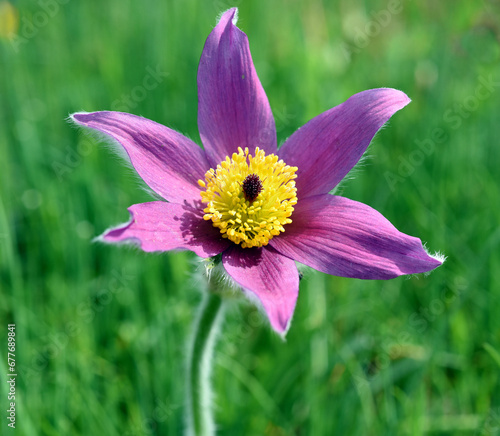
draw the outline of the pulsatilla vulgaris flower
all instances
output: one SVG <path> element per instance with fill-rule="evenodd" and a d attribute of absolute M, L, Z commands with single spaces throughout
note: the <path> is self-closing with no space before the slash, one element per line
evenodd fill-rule
<path fill-rule="evenodd" d="M 124 148 L 134 168 L 150 188 L 167 201 L 154 201 L 130 206 L 130 222 L 107 231 L 101 237 L 106 243 L 135 242 L 146 252 L 187 249 L 206 259 L 221 254 L 223 268 L 239 286 L 259 299 L 275 331 L 286 332 L 295 307 L 299 286 L 299 276 L 296 261 L 328 274 L 363 279 L 388 279 L 403 275 L 430 271 L 442 263 L 442 259 L 428 255 L 419 239 L 400 232 L 378 212 L 366 205 L 330 193 L 360 159 L 375 134 L 394 113 L 408 104 L 410 100 L 402 91 L 384 88 L 360 92 L 341 104 L 315 117 L 289 137 L 278 151 L 275 124 L 268 100 L 254 68 L 246 35 L 235 25 L 236 8 L 224 13 L 206 41 L 198 70 L 198 123 L 203 149 L 181 134 L 145 118 L 118 112 L 77 113 L 71 116 L 75 122 L 108 135 Z"/>

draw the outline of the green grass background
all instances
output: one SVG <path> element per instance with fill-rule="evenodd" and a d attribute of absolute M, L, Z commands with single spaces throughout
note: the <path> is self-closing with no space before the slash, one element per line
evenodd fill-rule
<path fill-rule="evenodd" d="M 138 250 L 93 244 L 90 240 L 110 226 L 128 220 L 127 206 L 150 199 L 130 170 L 105 147 L 64 121 L 70 112 L 123 108 L 123 96 L 133 96 L 126 110 L 159 121 L 198 141 L 196 69 L 205 39 L 222 10 L 239 5 L 239 27 L 248 34 L 254 62 L 275 114 L 280 143 L 309 119 L 367 88 L 392 87 L 405 91 L 413 101 L 377 135 L 355 177 L 342 185 L 341 194 L 377 208 L 403 232 L 423 238 L 430 250 L 447 254 L 446 264 L 428 276 L 371 281 L 338 278 L 306 270 L 291 330 L 283 343 L 249 302 L 232 303 L 216 347 L 213 379 L 218 435 L 500 435 L 500 193 L 499 184 L 500 146 L 500 6 L 498 0 L 421 1 L 287 1 L 241 0 L 233 2 L 191 0 L 137 1 L 11 0 L 20 21 L 9 39 L 8 7 L 3 0 L 0 62 L 0 435 L 181 435 L 183 427 L 185 346 L 200 297 L 197 259 L 189 253 L 147 255 Z M 7 323 L 16 323 L 17 429 L 7 428 Z M 150 68 L 167 73 L 151 90 L 139 90 Z"/>

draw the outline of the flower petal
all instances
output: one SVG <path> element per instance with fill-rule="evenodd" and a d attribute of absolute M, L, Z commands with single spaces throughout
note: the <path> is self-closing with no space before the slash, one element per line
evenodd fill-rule
<path fill-rule="evenodd" d="M 169 203 L 161 201 L 152 202 L 133 205 L 128 209 L 132 216 L 128 223 L 107 231 L 99 238 L 104 242 L 112 243 L 125 242 L 133 242 L 138 244 L 144 252 L 165 251 L 179 249 L 184 249 L 192 251 L 201 257 L 206 258 L 219 254 L 229 246 L 230 242 L 222 238 L 219 230 L 213 227 L 210 222 L 203 220 L 203 212 L 199 209 L 200 203 L 195 206 L 186 202 L 183 204 Z"/>
<path fill-rule="evenodd" d="M 297 177 L 297 189 L 299 198 L 328 193 L 340 182 L 360 159 L 374 136 L 383 125 L 394 113 L 408 104 L 410 100 L 403 92 L 392 89 L 381 88 L 369 90 L 356 94 L 343 103 L 315 117 L 294 133 L 283 145 L 279 151 L 279 155 L 289 166 L 298 166 Z"/>
<path fill-rule="evenodd" d="M 223 253 L 222 259 L 225 270 L 240 286 L 249 291 L 258 298 L 266 312 L 272 327 L 275 331 L 283 335 L 288 330 L 298 296 L 299 282 L 298 272 L 294 261 L 276 252 L 272 247 L 252 248 L 242 249 L 239 245 L 234 245 Z"/>
<path fill-rule="evenodd" d="M 91 113 L 74 113 L 71 118 L 80 125 L 92 128 L 109 136 L 123 146 L 135 169 L 148 186 L 165 199 L 172 202 L 181 203 L 185 200 L 200 200 L 200 188 L 197 183 L 198 179 L 203 179 L 206 172 L 210 167 L 207 161 L 203 150 L 192 141 L 179 133 L 162 125 L 148 119 L 130 114 L 118 112 L 103 111 Z"/>
<path fill-rule="evenodd" d="M 299 200 L 292 217 L 293 222 L 287 225 L 284 233 L 272 239 L 269 243 L 282 254 L 322 272 L 339 276 L 366 279 L 390 279 L 400 275 L 427 272 L 441 265 L 442 261 L 428 255 L 419 239 L 400 232 L 385 218 L 378 212 L 367 205 L 342 197 L 326 194 Z"/>
<path fill-rule="evenodd" d="M 248 147 L 252 155 L 257 145 L 267 153 L 276 153 L 277 148 L 275 123 L 268 100 L 255 70 L 250 51 L 247 36 L 232 23 L 238 9 L 234 8 L 225 12 L 216 26 L 207 38 L 200 61 L 198 73 L 198 122 L 201 139 L 210 162 L 213 168 L 240 147 Z"/>

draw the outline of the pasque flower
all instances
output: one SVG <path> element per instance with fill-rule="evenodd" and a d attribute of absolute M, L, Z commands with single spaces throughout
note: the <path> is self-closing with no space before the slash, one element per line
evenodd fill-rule
<path fill-rule="evenodd" d="M 403 92 L 387 88 L 367 90 L 354 95 L 343 103 L 315 117 L 297 131 L 278 149 L 275 124 L 269 103 L 253 65 L 247 37 L 236 25 L 236 8 L 224 12 L 205 44 L 198 69 L 198 123 L 203 149 L 182 134 L 150 120 L 126 113 L 112 112 L 74 113 L 71 118 L 77 123 L 107 135 L 124 148 L 134 168 L 150 188 L 165 200 L 132 205 L 129 209 L 131 217 L 129 222 L 107 231 L 101 237 L 104 242 L 135 242 L 146 252 L 187 249 L 206 259 L 221 254 L 223 268 L 236 283 L 260 301 L 274 329 L 281 334 L 287 331 L 295 307 L 299 286 L 299 276 L 296 261 L 328 274 L 363 279 L 388 279 L 403 275 L 430 271 L 442 263 L 442 258 L 428 255 L 419 239 L 400 232 L 378 212 L 364 204 L 330 193 L 361 158 L 373 137 L 392 115 L 411 101 Z"/>

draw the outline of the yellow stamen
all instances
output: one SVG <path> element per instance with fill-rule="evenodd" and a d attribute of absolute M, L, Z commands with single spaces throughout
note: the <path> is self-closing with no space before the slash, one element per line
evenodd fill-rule
<path fill-rule="evenodd" d="M 205 182 L 199 179 L 198 184 L 207 190 L 201 192 L 202 202 L 206 204 L 204 220 L 212 220 L 214 226 L 220 229 L 222 236 L 238 244 L 243 248 L 260 247 L 268 244 L 269 240 L 285 230 L 283 226 L 292 222 L 290 218 L 297 200 L 295 182 L 297 167 L 291 167 L 287 165 L 274 154 L 267 155 L 257 147 L 255 151 L 255 156 L 249 155 L 249 149 L 238 148 L 238 153 L 233 153 L 232 157 L 227 156 L 215 169 L 210 169 L 205 175 Z M 253 190 L 251 195 L 243 190 L 243 181 L 251 179 L 248 183 L 254 187 L 261 182 L 261 188 Z"/>

